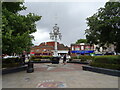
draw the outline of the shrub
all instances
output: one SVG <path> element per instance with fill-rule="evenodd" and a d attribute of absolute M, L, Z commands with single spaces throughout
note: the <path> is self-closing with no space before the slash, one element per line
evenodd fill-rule
<path fill-rule="evenodd" d="M 33 59 L 33 61 L 41 61 L 41 59 Z"/>
<path fill-rule="evenodd" d="M 80 56 L 72 57 L 72 59 L 80 59 L 82 63 L 83 62 L 89 62 L 89 60 L 93 60 L 95 58 L 92 56 L 86 56 L 82 55 Z"/>
<path fill-rule="evenodd" d="M 43 57 L 41 56 L 31 56 L 31 60 L 36 59 L 41 59 Z"/>
<path fill-rule="evenodd" d="M 80 58 L 76 56 L 72 56 L 71 59 L 78 59 Z"/>
<path fill-rule="evenodd" d="M 22 65 L 22 61 L 21 58 L 17 58 L 19 57 L 15 58 L 3 58 L 2 61 L 2 68 L 6 68 L 11 67 L 21 66 Z"/>
<path fill-rule="evenodd" d="M 93 62 L 100 63 L 113 64 L 118 64 L 119 63 L 120 65 L 120 56 L 118 55 L 114 56 L 116 55 L 111 55 L 109 56 L 97 56 L 95 57 Z"/>
<path fill-rule="evenodd" d="M 47 59 L 51 59 L 52 56 L 31 56 L 31 60 L 36 60 Z"/>
<path fill-rule="evenodd" d="M 113 69 L 120 70 L 120 64 L 119 66 L 120 62 L 120 55 L 115 55 L 117 56 L 113 55 L 106 56 L 108 55 L 104 56 L 95 56 L 94 59 L 90 65 L 92 66 L 104 68 Z"/>
<path fill-rule="evenodd" d="M 91 66 L 103 68 L 111 69 L 120 70 L 120 65 L 118 64 L 111 64 L 101 63 L 103 64 L 99 63 L 91 63 Z"/>

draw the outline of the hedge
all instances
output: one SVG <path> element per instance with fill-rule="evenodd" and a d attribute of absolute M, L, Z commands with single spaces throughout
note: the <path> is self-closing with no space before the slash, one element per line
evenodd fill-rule
<path fill-rule="evenodd" d="M 39 59 L 35 58 L 37 59 L 30 59 L 33 61 L 41 61 L 41 59 L 37 58 Z"/>
<path fill-rule="evenodd" d="M 80 62 L 85 62 L 89 60 L 93 60 L 94 58 L 94 56 L 88 56 L 80 55 L 82 56 L 71 57 L 72 61 L 74 59 L 80 59 L 82 61 Z"/>
<path fill-rule="evenodd" d="M 93 60 L 90 64 L 90 66 L 101 67 L 102 68 L 113 69 L 120 70 L 120 55 L 108 55 L 110 56 L 104 55 L 106 56 L 95 56 Z"/>
<path fill-rule="evenodd" d="M 23 62 L 22 63 L 22 59 L 17 57 L 18 58 L 3 58 L 2 61 L 2 68 L 14 67 L 21 66 Z"/>
<path fill-rule="evenodd" d="M 31 56 L 31 59 L 29 60 L 37 61 L 41 61 L 41 59 L 51 59 L 53 57 L 51 56 Z"/>
<path fill-rule="evenodd" d="M 100 63 L 113 64 L 118 64 L 119 63 L 120 65 L 120 55 L 108 55 L 110 56 L 106 55 L 104 56 L 96 56 L 94 57 L 94 61 L 92 62 Z"/>

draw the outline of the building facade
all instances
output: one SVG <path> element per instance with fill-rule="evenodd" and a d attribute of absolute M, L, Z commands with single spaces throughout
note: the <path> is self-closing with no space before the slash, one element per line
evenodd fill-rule
<path fill-rule="evenodd" d="M 110 54 L 115 54 L 115 48 L 116 48 L 114 44 L 108 44 L 110 45 L 105 45 L 102 47 L 101 47 L 98 45 L 94 45 L 95 49 L 95 53 L 99 53 L 103 54 L 110 53 L 108 54 L 112 53 Z"/>
<path fill-rule="evenodd" d="M 32 47 L 31 52 L 34 52 L 35 55 L 48 56 L 53 56 L 54 52 L 55 42 L 43 42 L 45 43 L 41 43 L 40 45 Z M 67 54 L 68 53 L 69 47 L 68 47 L 64 45 L 59 43 L 60 42 L 57 42 L 58 54 L 58 55 Z"/>
<path fill-rule="evenodd" d="M 94 45 L 84 44 L 86 43 L 82 43 L 78 44 L 71 44 L 71 56 L 85 55 L 89 55 L 90 53 L 94 53 L 95 47 L 94 49 Z"/>
<path fill-rule="evenodd" d="M 101 47 L 98 45 L 93 44 L 93 45 L 82 43 L 79 44 L 71 44 L 71 56 L 85 55 L 89 55 L 93 53 L 96 55 L 116 55 L 115 50 L 116 47 L 112 44 L 108 45 L 109 46 L 105 45 L 102 47 Z"/>

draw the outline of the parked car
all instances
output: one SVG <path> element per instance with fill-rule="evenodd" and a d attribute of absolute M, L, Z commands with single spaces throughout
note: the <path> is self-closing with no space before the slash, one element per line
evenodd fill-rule
<path fill-rule="evenodd" d="M 71 57 L 72 56 L 68 55 L 67 54 L 66 59 L 71 59 Z M 63 59 L 63 56 L 60 57 Z"/>
<path fill-rule="evenodd" d="M 9 58 L 16 58 L 20 56 L 7 56 L 9 55 L 3 57 L 4 59 Z"/>

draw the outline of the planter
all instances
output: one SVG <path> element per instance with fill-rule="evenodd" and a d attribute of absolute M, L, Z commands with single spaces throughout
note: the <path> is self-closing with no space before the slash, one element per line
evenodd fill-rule
<path fill-rule="evenodd" d="M 51 61 L 33 61 L 33 63 L 51 63 Z"/>
<path fill-rule="evenodd" d="M 83 70 L 95 72 L 109 75 L 116 76 L 120 77 L 120 71 L 119 70 L 115 70 L 102 68 L 95 67 L 89 66 L 82 66 Z"/>
<path fill-rule="evenodd" d="M 18 72 L 23 71 L 27 69 L 27 66 L 20 66 L 18 67 L 11 68 L 7 69 L 3 69 L 2 72 L 2 74 L 5 74 Z"/>
<path fill-rule="evenodd" d="M 51 59 L 52 64 L 59 64 L 60 57 L 52 57 L 52 61 Z"/>

